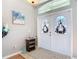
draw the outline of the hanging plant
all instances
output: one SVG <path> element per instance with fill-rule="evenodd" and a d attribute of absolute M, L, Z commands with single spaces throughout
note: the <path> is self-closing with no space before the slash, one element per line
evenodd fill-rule
<path fill-rule="evenodd" d="M 7 26 L 3 26 L 2 29 L 2 38 L 6 36 L 8 34 L 9 28 Z"/>

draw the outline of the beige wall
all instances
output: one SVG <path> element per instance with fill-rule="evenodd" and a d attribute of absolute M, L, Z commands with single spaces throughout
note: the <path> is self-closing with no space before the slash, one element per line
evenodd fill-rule
<path fill-rule="evenodd" d="M 36 12 L 35 8 L 30 5 L 29 3 L 25 2 L 23 1 L 25 0 L 3 0 L 3 4 L 2 8 L 3 6 L 2 10 L 3 8 L 2 19 L 3 17 L 2 22 L 4 24 L 8 24 L 10 30 L 7 36 L 2 39 L 2 46 L 3 50 L 2 48 L 3 52 L 2 50 L 3 53 L 3 56 L 16 52 L 22 48 L 25 44 L 25 39 L 30 36 L 35 37 L 36 35 Z M 25 16 L 25 25 L 18 25 L 12 24 L 12 15 L 11 11 L 14 10 L 15 10 L 20 12 L 24 14 Z"/>

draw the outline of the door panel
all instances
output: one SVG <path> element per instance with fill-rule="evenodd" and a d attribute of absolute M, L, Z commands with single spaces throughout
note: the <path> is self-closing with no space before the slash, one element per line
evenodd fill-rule
<path fill-rule="evenodd" d="M 73 30 L 72 25 L 71 14 L 71 10 L 66 10 L 64 11 L 62 13 L 62 11 L 52 14 L 50 18 L 51 18 L 50 23 L 51 21 L 51 50 L 54 51 L 67 55 L 69 55 L 70 57 L 71 53 L 71 42 L 72 34 L 71 36 L 72 32 L 72 28 Z M 66 33 L 62 34 L 60 34 L 55 32 L 57 24 L 56 18 L 59 16 L 64 16 L 65 18 L 64 22 L 63 20 L 63 25 L 64 25 L 66 29 Z"/>
<path fill-rule="evenodd" d="M 37 22 L 38 22 L 38 30 L 37 28 L 38 32 L 37 30 L 38 34 L 38 46 L 46 49 L 50 50 L 50 36 L 48 35 L 50 35 L 49 31 L 50 31 L 49 27 L 50 29 L 49 24 L 49 19 L 48 21 L 49 18 L 45 16 L 42 16 L 41 18 L 40 16 Z M 46 33 L 44 33 L 42 29 L 44 21 L 46 21 L 47 19 L 48 27 L 48 32 Z"/>

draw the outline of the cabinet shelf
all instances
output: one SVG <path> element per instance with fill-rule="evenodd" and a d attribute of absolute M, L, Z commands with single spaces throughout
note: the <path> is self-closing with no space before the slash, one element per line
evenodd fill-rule
<path fill-rule="evenodd" d="M 35 50 L 35 39 L 29 39 L 27 40 L 26 38 L 26 51 L 31 52 L 29 51 Z"/>

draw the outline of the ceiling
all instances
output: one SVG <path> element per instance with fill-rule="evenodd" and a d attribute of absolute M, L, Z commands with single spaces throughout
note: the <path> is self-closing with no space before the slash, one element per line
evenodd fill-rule
<path fill-rule="evenodd" d="M 54 1 L 52 0 L 39 0 L 39 2 L 37 6 L 40 7 L 47 3 L 51 1 Z"/>
<path fill-rule="evenodd" d="M 39 0 L 39 4 L 43 3 L 49 0 Z"/>
<path fill-rule="evenodd" d="M 38 6 L 44 4 L 49 1 L 52 1 L 50 0 L 24 0 L 26 1 L 33 5 L 34 6 Z"/>
<path fill-rule="evenodd" d="M 37 7 L 38 9 L 38 14 L 45 13 L 49 11 L 57 9 L 63 7 L 71 5 L 70 4 L 70 0 L 28 0 L 32 5 Z M 32 3 L 33 2 L 35 3 Z"/>

